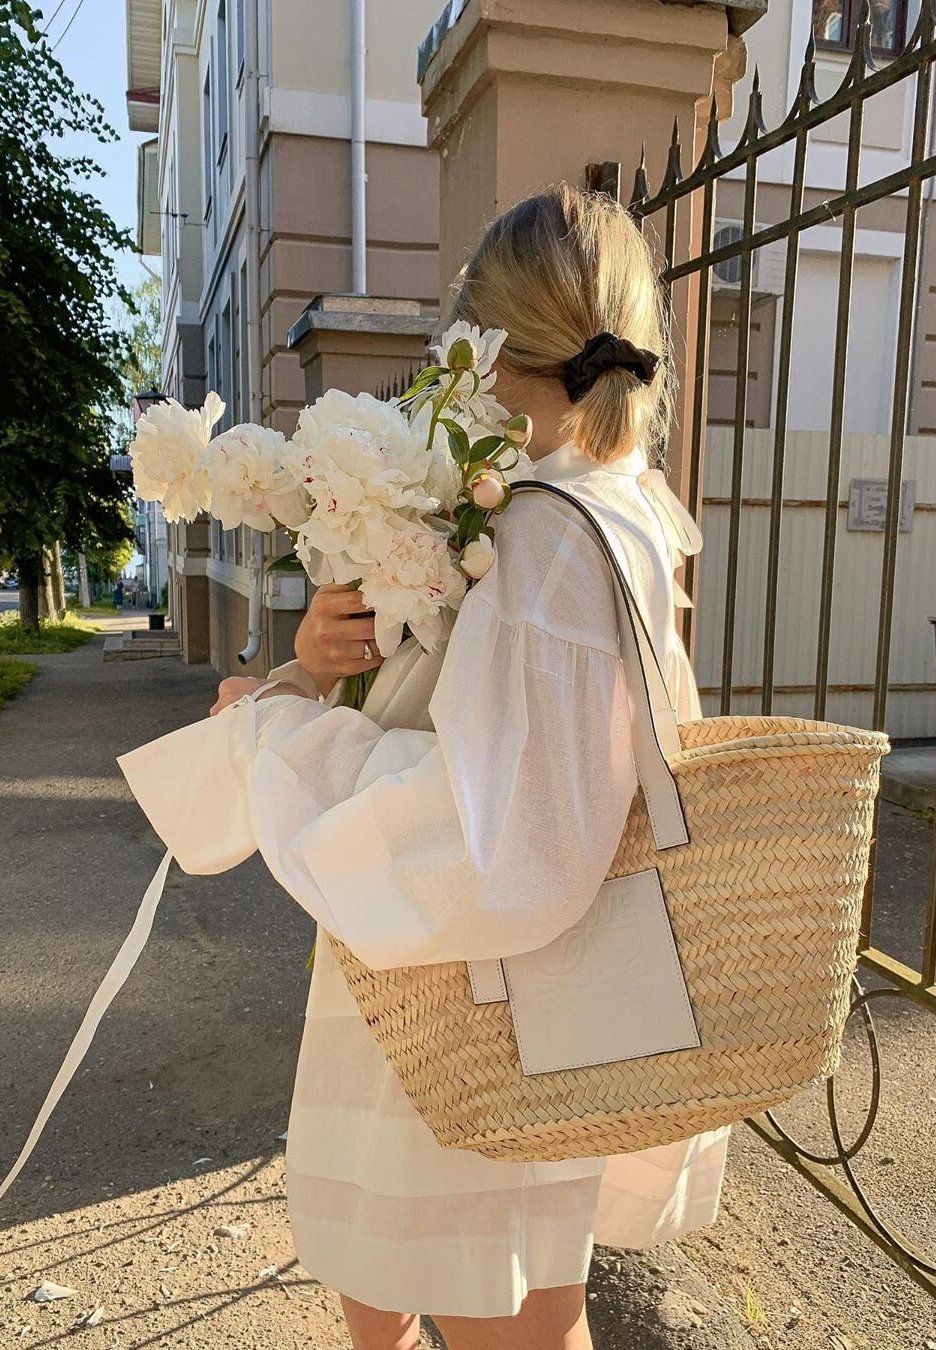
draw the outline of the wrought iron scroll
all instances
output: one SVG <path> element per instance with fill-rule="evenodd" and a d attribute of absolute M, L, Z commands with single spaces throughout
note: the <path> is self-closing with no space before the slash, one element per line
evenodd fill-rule
<path fill-rule="evenodd" d="M 663 281 L 669 289 L 682 278 L 698 278 L 695 379 L 691 397 L 689 507 L 700 515 L 705 431 L 707 354 L 711 319 L 710 278 L 717 263 L 740 259 L 739 325 L 733 430 L 724 634 L 720 709 L 731 712 L 745 441 L 753 264 L 757 250 L 780 240 L 786 245 L 780 325 L 764 608 L 761 710 L 770 715 L 774 700 L 781 533 L 794 315 L 801 234 L 812 226 L 840 220 L 842 233 L 827 463 L 815 683 L 814 716 L 824 717 L 828 693 L 829 659 L 852 282 L 858 210 L 897 193 L 906 193 L 905 226 L 894 378 L 872 723 L 877 730 L 885 726 L 898 535 L 900 490 L 920 267 L 920 238 L 925 182 L 936 174 L 936 156 L 930 143 L 933 65 L 936 60 L 936 0 L 923 0 L 918 20 L 900 53 L 885 66 L 874 63 L 869 2 L 864 0 L 857 18 L 851 58 L 836 92 L 820 102 L 815 89 L 816 46 L 810 35 L 795 96 L 785 119 L 773 130 L 764 126 L 759 80 L 755 72 L 742 134 L 731 150 L 721 150 L 714 99 L 701 156 L 690 172 L 683 174 L 679 127 L 675 125 L 660 190 L 651 195 L 645 154 L 637 166 L 628 210 L 640 225 L 654 218 L 664 260 Z M 936 1013 L 936 821 L 919 970 L 870 944 L 874 897 L 874 854 L 863 909 L 859 955 L 861 965 L 885 984 L 865 990 L 856 981 L 849 1019 L 859 1018 L 868 1036 L 872 1074 L 870 1105 L 864 1125 L 852 1144 L 845 1145 L 836 1106 L 835 1079 L 828 1080 L 826 1101 L 834 1151 L 824 1156 L 805 1147 L 769 1113 L 748 1123 L 841 1208 L 921 1285 L 936 1295 L 936 1262 L 881 1217 L 855 1172 L 854 1161 L 872 1133 L 881 1098 L 881 1065 L 870 1005 L 885 998 L 907 999 Z M 906 166 L 872 181 L 861 181 L 862 117 L 868 98 L 903 81 L 914 81 L 911 153 Z M 841 115 L 848 120 L 845 186 L 818 204 L 806 205 L 806 169 L 810 132 Z M 764 154 L 792 145 L 789 214 L 779 222 L 757 227 L 758 166 Z M 741 238 L 714 247 L 717 186 L 728 174 L 745 180 Z M 697 254 L 676 259 L 677 215 L 695 195 L 702 208 Z M 592 165 L 586 179 L 594 190 L 614 191 L 614 165 Z M 695 559 L 688 560 L 684 585 L 692 597 L 696 588 Z"/>

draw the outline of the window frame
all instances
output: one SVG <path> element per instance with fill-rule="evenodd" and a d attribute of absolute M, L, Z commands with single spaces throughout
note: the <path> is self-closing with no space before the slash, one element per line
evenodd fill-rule
<path fill-rule="evenodd" d="M 228 77 L 229 56 L 227 14 L 227 0 L 218 0 L 216 13 L 215 48 L 215 109 L 216 162 L 219 169 L 223 167 L 228 147 L 230 123 Z"/>
<path fill-rule="evenodd" d="M 209 63 L 206 69 L 202 90 L 202 114 L 203 118 L 202 137 L 202 151 L 204 159 L 203 185 L 204 199 L 204 219 L 207 224 L 210 218 L 213 199 L 214 181 L 214 159 L 213 150 L 214 138 L 212 97 L 213 85 L 211 64 Z"/>
<path fill-rule="evenodd" d="M 244 0 L 234 0 L 234 17 L 236 26 L 235 45 L 236 69 L 236 86 L 239 87 L 242 81 L 245 67 L 245 38 L 246 14 Z"/>
<path fill-rule="evenodd" d="M 815 15 L 813 11 L 812 19 L 817 51 L 851 54 L 854 49 L 854 36 L 862 0 L 842 0 L 842 27 L 843 37 L 838 40 L 824 38 L 815 32 Z M 896 0 L 895 45 L 891 47 L 872 46 L 873 53 L 888 59 L 893 59 L 900 54 L 906 43 L 909 5 L 907 0 Z"/>

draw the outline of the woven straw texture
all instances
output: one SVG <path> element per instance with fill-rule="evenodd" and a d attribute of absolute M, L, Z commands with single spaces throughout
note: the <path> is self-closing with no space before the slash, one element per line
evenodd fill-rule
<path fill-rule="evenodd" d="M 523 1076 L 508 1003 L 475 1006 L 463 962 L 371 972 L 337 939 L 331 943 L 360 1010 L 398 1075 L 407 1095 L 442 1146 L 468 1149 L 501 1160 L 556 1160 L 637 1151 L 730 1123 L 789 1098 L 835 1070 L 849 1001 L 881 758 L 889 746 L 884 734 L 800 719 L 731 716 L 681 725 L 682 752 L 670 761 L 689 825 L 690 845 L 657 852 L 640 792 L 635 799 L 608 878 L 658 868 L 702 1046 L 608 1065 Z"/>

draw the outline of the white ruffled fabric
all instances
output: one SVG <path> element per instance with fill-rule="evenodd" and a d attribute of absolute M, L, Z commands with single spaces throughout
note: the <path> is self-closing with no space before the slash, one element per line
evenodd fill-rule
<path fill-rule="evenodd" d="M 373 968 L 508 955 L 544 945 L 582 917 L 607 873 L 637 782 L 628 746 L 631 710 L 622 674 L 611 583 L 596 544 L 562 502 L 533 494 L 519 497 L 499 523 L 496 564 L 465 600 L 443 659 L 406 644 L 382 667 L 363 713 L 287 695 L 244 704 L 122 758 L 121 765 L 152 823 L 187 871 L 224 871 L 258 847 L 274 876 L 307 911 Z M 515 1314 L 529 1289 L 582 1282 L 594 1239 L 632 1248 L 659 1243 L 715 1218 L 724 1166 L 727 1130 L 617 1159 L 521 1165 L 440 1148 L 417 1115 L 355 1006 L 326 941 L 318 945 L 289 1129 L 287 1159 L 290 1214 L 299 1259 L 314 1277 L 366 1303 L 395 1310 L 484 1317 Z M 537 465 L 538 477 L 566 482 L 623 540 L 633 587 L 682 721 L 699 715 L 695 686 L 673 623 L 673 564 L 700 545 L 694 524 L 639 454 L 600 470 L 567 445 Z"/>

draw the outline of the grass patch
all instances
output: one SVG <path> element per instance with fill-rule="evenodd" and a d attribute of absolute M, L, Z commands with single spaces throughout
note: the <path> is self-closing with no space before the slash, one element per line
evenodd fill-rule
<path fill-rule="evenodd" d="M 17 694 L 35 676 L 39 668 L 37 663 L 13 659 L 0 658 L 0 708 Z"/>
<path fill-rule="evenodd" d="M 67 608 L 69 613 L 84 615 L 92 614 L 112 617 L 120 612 L 114 608 L 113 602 L 101 601 L 96 601 L 87 606 L 83 606 L 78 603 L 77 597 L 73 596 L 69 599 Z"/>
<path fill-rule="evenodd" d="M 760 1297 L 749 1281 L 742 1288 L 742 1316 L 746 1324 L 753 1330 L 759 1332 L 765 1329 L 769 1320 L 766 1309 Z"/>
<path fill-rule="evenodd" d="M 67 613 L 59 621 L 41 620 L 38 633 L 24 629 L 16 612 L 0 615 L 0 656 L 13 655 L 49 654 L 71 651 L 87 643 L 97 630 L 71 613 Z"/>

